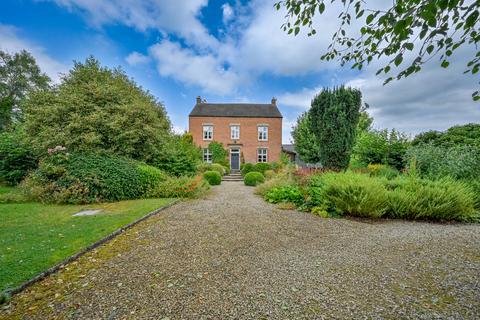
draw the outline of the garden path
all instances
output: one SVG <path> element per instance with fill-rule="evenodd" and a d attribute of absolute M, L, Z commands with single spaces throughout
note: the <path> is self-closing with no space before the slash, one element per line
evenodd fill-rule
<path fill-rule="evenodd" d="M 398 221 L 377 221 L 342 219 L 325 219 L 306 213 L 280 210 L 254 195 L 254 189 L 237 182 L 223 182 L 221 186 L 215 187 L 207 198 L 182 202 L 143 222 L 59 272 L 36 284 L 14 298 L 10 304 L 0 308 L 0 317 L 102 319 L 231 319 L 396 318 L 474 318 L 480 314 L 480 225 L 440 224 Z"/>

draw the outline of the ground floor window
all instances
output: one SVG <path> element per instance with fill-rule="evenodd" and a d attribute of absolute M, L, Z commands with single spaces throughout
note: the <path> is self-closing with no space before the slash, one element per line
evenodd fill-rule
<path fill-rule="evenodd" d="M 212 155 L 211 151 L 207 148 L 203 149 L 203 161 L 207 163 L 212 163 Z"/>
<path fill-rule="evenodd" d="M 259 148 L 257 154 L 257 162 L 268 162 L 267 155 L 267 149 L 265 148 Z"/>

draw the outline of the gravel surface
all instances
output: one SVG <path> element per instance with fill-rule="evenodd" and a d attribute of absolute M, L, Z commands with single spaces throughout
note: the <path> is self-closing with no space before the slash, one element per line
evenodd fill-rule
<path fill-rule="evenodd" d="M 145 221 L 74 263 L 18 295 L 0 310 L 0 318 L 149 319 L 331 319 L 363 318 L 478 319 L 480 312 L 480 225 L 440 224 L 384 220 L 380 221 L 320 218 L 306 213 L 279 210 L 253 194 L 254 190 L 238 182 L 223 182 L 205 199 L 182 202 Z"/>

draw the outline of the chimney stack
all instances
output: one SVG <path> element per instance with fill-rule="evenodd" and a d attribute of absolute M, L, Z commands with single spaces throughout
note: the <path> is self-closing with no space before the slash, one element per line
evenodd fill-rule
<path fill-rule="evenodd" d="M 271 104 L 275 106 L 277 105 L 277 100 L 274 96 L 271 101 Z"/>
<path fill-rule="evenodd" d="M 198 104 L 202 103 L 201 96 L 197 96 L 196 101 L 197 105 Z"/>

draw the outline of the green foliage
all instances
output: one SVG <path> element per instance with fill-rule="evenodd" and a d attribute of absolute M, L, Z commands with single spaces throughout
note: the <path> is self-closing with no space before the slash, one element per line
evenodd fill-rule
<path fill-rule="evenodd" d="M 241 172 L 242 176 L 244 176 L 248 173 L 251 172 L 256 171 L 255 165 L 251 163 L 245 163 L 241 165 Z"/>
<path fill-rule="evenodd" d="M 199 173 L 203 173 L 207 171 L 211 171 L 212 169 L 212 164 L 204 162 L 202 162 L 197 165 L 197 172 Z"/>
<path fill-rule="evenodd" d="M 24 141 L 23 134 L 20 130 L 16 130 L 16 131 L 0 133 L 0 181 L 2 180 L 11 185 L 17 184 L 26 176 L 29 171 L 34 169 L 37 165 L 38 159 L 27 142 Z"/>
<path fill-rule="evenodd" d="M 311 207 L 325 207 L 327 211 L 336 213 L 340 215 L 347 215 L 361 217 L 379 218 L 386 212 L 388 200 L 386 190 L 381 180 L 372 178 L 366 175 L 351 173 L 327 173 L 312 177 L 308 190 L 308 201 L 307 205 Z"/>
<path fill-rule="evenodd" d="M 208 148 L 212 154 L 212 162 L 214 163 L 218 163 L 224 166 L 229 166 L 228 161 L 228 151 L 224 148 L 222 143 L 215 141 L 213 141 L 209 144 Z"/>
<path fill-rule="evenodd" d="M 271 203 L 279 203 L 283 202 L 288 203 L 293 203 L 298 206 L 304 203 L 304 195 L 302 191 L 298 186 L 294 185 L 286 185 L 288 186 L 275 187 L 268 191 L 264 196 L 265 200 Z"/>
<path fill-rule="evenodd" d="M 66 154 L 62 152 L 57 152 L 43 159 L 37 169 L 21 184 L 21 188 L 34 200 L 51 203 L 86 203 L 132 199 L 143 197 L 148 191 L 153 189 L 158 182 L 166 179 L 165 175 L 155 168 L 144 165 L 123 157 L 105 153 L 78 153 Z"/>
<path fill-rule="evenodd" d="M 410 148 L 407 153 L 406 157 L 408 161 L 416 160 L 416 167 L 419 172 L 420 176 L 435 179 L 449 176 L 456 179 L 460 179 L 471 180 L 478 179 L 479 175 L 480 161 L 480 147 L 461 145 L 451 147 L 443 146 L 435 146 L 431 144 L 422 144 L 417 146 Z"/>
<path fill-rule="evenodd" d="M 436 181 L 400 176 L 391 180 L 380 177 L 371 177 L 367 175 L 347 172 L 348 173 L 328 173 L 312 177 L 307 191 L 308 195 L 305 207 L 310 208 L 317 207 L 327 212 L 335 214 L 377 218 L 383 216 L 406 219 L 471 221 L 475 220 L 478 214 L 475 210 L 475 196 L 470 186 L 463 182 L 457 181 L 450 178 L 444 178 Z"/>
<path fill-rule="evenodd" d="M 356 130 L 358 123 L 361 104 L 361 94 L 359 90 L 350 88 L 340 87 L 332 90 L 328 89 L 323 89 L 319 94 L 315 96 L 312 102 L 312 106 L 309 112 L 313 132 L 318 140 L 318 144 L 321 146 L 319 156 L 320 163 L 326 168 L 331 169 L 346 169 L 348 166 L 352 149 L 356 138 Z"/>
<path fill-rule="evenodd" d="M 388 204 L 387 215 L 394 218 L 432 220 L 446 220 L 471 221 L 476 217 L 475 206 L 475 195 L 469 186 L 465 183 L 448 178 L 444 178 L 435 181 L 415 179 L 409 179 L 405 181 L 399 181 L 393 190 L 387 193 L 388 197 Z"/>
<path fill-rule="evenodd" d="M 333 0 L 328 2 L 323 0 L 302 1 L 290 0 L 282 0 L 274 5 L 278 11 L 283 5 L 286 9 L 286 21 L 282 26 L 283 30 L 295 35 L 299 34 L 301 28 L 309 28 L 308 36 L 317 34 L 313 23 L 315 15 L 323 15 L 328 4 L 335 10 L 340 1 L 343 5 L 343 9 L 338 16 L 340 26 L 333 35 L 327 52 L 321 58 L 326 61 L 337 59 L 342 63 L 360 70 L 373 61 L 388 57 L 386 65 L 378 70 L 377 74 L 387 75 L 392 68 L 400 68 L 399 72 L 387 78 L 384 83 L 397 79 L 404 78 L 421 70 L 424 63 L 439 55 L 439 63 L 442 68 L 447 68 L 456 50 L 464 46 L 473 46 L 465 73 L 477 74 L 480 69 L 480 52 L 476 46 L 480 39 L 478 32 L 480 20 L 479 18 L 478 1 L 457 0 L 453 1 L 424 1 L 414 0 L 394 1 L 386 7 L 382 5 L 374 6 L 369 2 L 358 0 Z M 472 94 L 473 100 L 480 100 L 479 90 Z M 404 57 L 412 57 L 408 65 L 403 65 Z M 361 20 L 359 23 L 353 20 Z"/>
<path fill-rule="evenodd" d="M 207 172 L 203 173 L 203 178 L 211 185 L 220 185 L 221 183 L 221 178 L 222 180 L 220 173 L 217 171 L 205 171 Z"/>
<path fill-rule="evenodd" d="M 142 164 L 138 164 L 137 168 L 140 178 L 140 185 L 144 186 L 143 194 L 147 194 L 156 188 L 159 184 L 167 179 L 169 176 L 159 169 L 155 167 Z"/>
<path fill-rule="evenodd" d="M 436 146 L 440 146 L 451 147 L 461 145 L 466 145 L 478 147 L 480 148 L 480 124 L 470 124 L 454 126 L 450 128 L 445 132 L 433 131 L 428 131 L 420 134 L 415 137 L 411 143 L 415 146 L 425 144 L 432 144 Z"/>
<path fill-rule="evenodd" d="M 157 167 L 171 175 L 177 176 L 181 176 L 185 175 L 192 176 L 196 174 L 199 165 L 201 161 L 201 149 L 196 146 L 190 138 L 190 134 L 185 134 L 181 136 L 175 135 L 168 139 L 163 148 L 163 152 L 150 162 Z"/>
<path fill-rule="evenodd" d="M 265 178 L 268 180 L 272 179 L 275 175 L 275 171 L 271 170 L 266 170 L 264 173 Z"/>
<path fill-rule="evenodd" d="M 375 164 L 371 164 L 367 166 L 367 168 L 370 175 L 370 176 L 377 177 L 383 177 L 389 180 L 396 178 L 400 173 L 399 171 L 387 165 Z"/>
<path fill-rule="evenodd" d="M 4 51 L 0 50 L 0 130 L 3 130 L 12 124 L 12 122 L 21 121 L 23 108 L 23 102 L 26 96 L 36 90 L 44 90 L 48 88 L 50 80 L 48 76 L 42 72 L 31 54 L 23 50 L 12 55 Z"/>
<path fill-rule="evenodd" d="M 296 183 L 295 182 L 291 173 L 287 168 L 278 173 L 271 178 L 267 180 L 263 183 L 257 186 L 255 192 L 263 197 L 272 189 L 275 188 L 292 185 Z"/>
<path fill-rule="evenodd" d="M 221 176 L 225 175 L 226 171 L 225 166 L 224 168 L 221 164 L 217 163 L 213 163 L 210 170 L 212 170 L 218 172 Z"/>
<path fill-rule="evenodd" d="M 257 172 L 251 171 L 253 172 L 248 172 L 244 177 L 244 181 L 245 185 L 250 186 L 255 186 L 265 181 L 263 174 L 259 172 Z"/>
<path fill-rule="evenodd" d="M 198 198 L 203 196 L 207 193 L 210 188 L 210 186 L 208 182 L 204 180 L 202 176 L 190 177 L 186 176 L 176 178 L 170 177 L 166 180 L 158 185 L 156 189 L 151 192 L 148 196 L 150 197 L 165 198 Z"/>
<path fill-rule="evenodd" d="M 405 167 L 405 155 L 409 145 L 407 136 L 393 129 L 390 132 L 386 129 L 382 130 L 366 131 L 360 133 L 355 144 L 353 151 L 352 158 L 365 165 L 372 164 L 384 164 L 400 170 Z"/>
<path fill-rule="evenodd" d="M 301 160 L 307 163 L 318 163 L 320 160 L 320 146 L 317 138 L 312 130 L 311 118 L 308 112 L 305 112 L 298 117 L 296 125 L 292 129 L 292 135 L 294 142 L 295 146 L 295 150 Z"/>
<path fill-rule="evenodd" d="M 263 174 L 261 175 L 264 175 L 265 171 L 270 170 L 271 170 L 271 164 L 269 163 L 256 163 L 253 171 L 259 172 Z"/>
<path fill-rule="evenodd" d="M 363 132 L 367 132 L 371 130 L 372 128 L 373 121 L 373 117 L 370 116 L 366 110 L 369 106 L 368 104 L 365 104 L 363 108 L 362 108 L 359 116 L 359 120 L 357 128 L 357 134 L 359 134 Z"/>
<path fill-rule="evenodd" d="M 25 102 L 25 124 L 26 132 L 34 148 L 40 152 L 46 153 L 47 149 L 58 145 L 66 147 L 69 152 L 92 152 L 105 151 L 150 163 L 154 162 L 163 152 L 163 147 L 170 136 L 170 122 L 162 104 L 136 84 L 122 70 L 116 69 L 112 70 L 101 66 L 99 62 L 93 58 L 89 58 L 83 63 L 76 62 L 72 70 L 62 78 L 61 83 L 53 90 L 36 92 L 30 95 Z"/>

